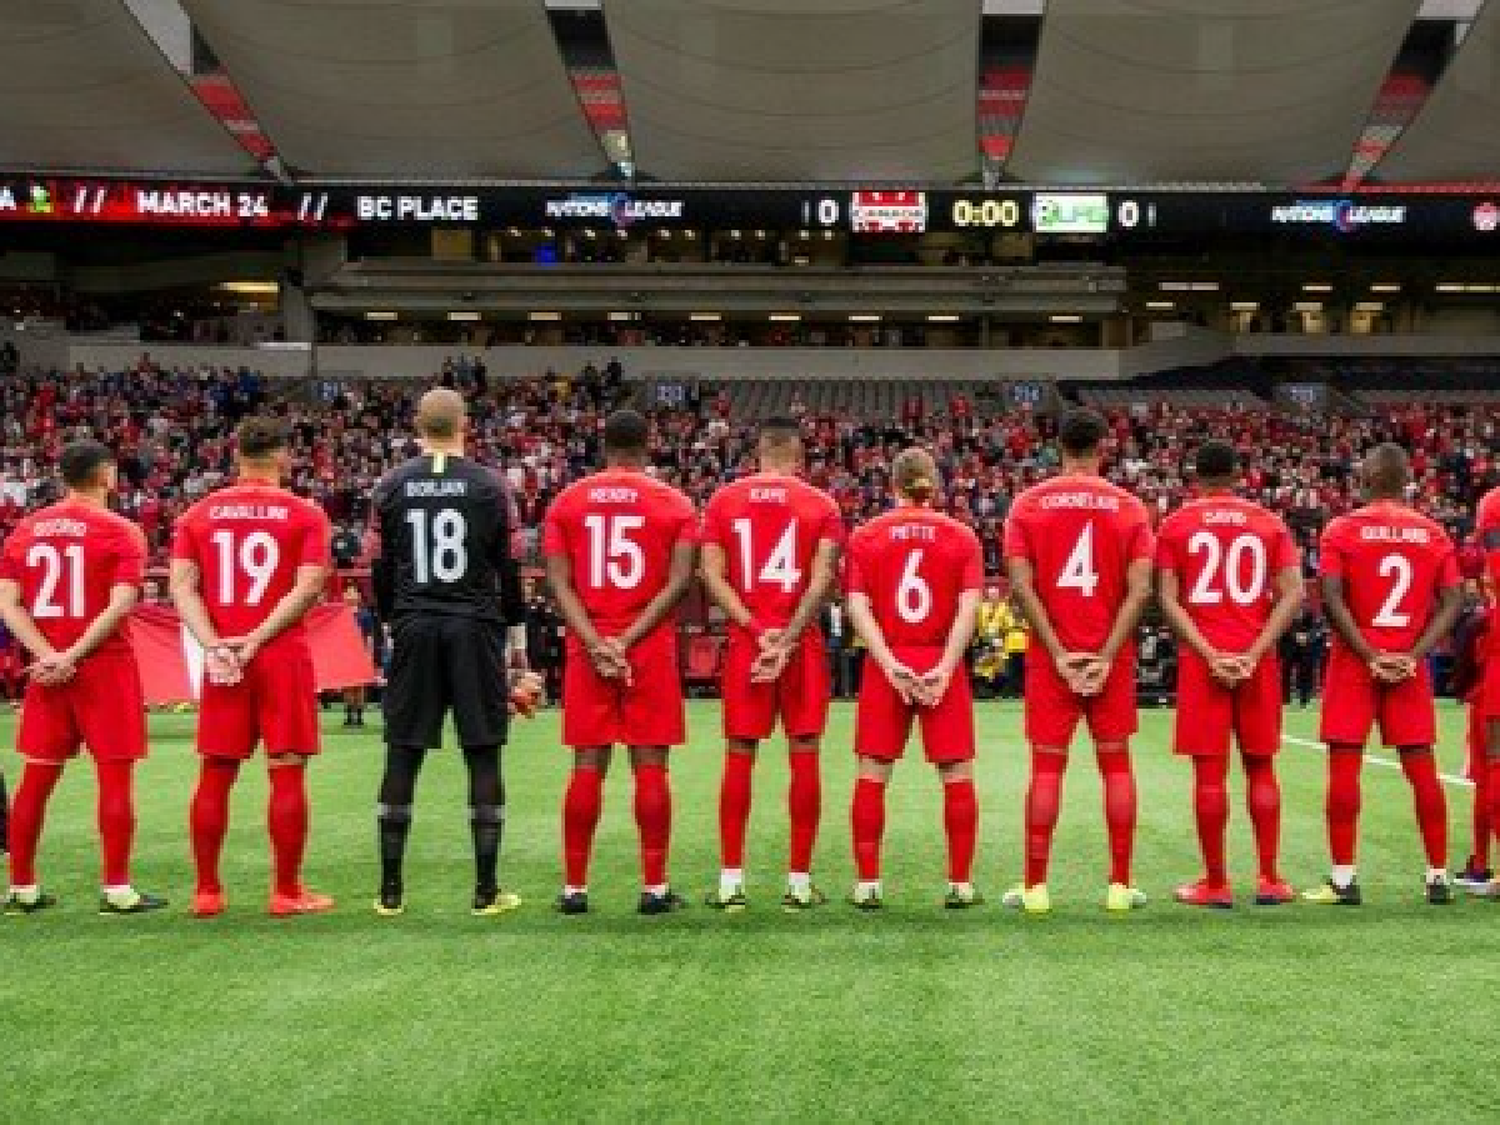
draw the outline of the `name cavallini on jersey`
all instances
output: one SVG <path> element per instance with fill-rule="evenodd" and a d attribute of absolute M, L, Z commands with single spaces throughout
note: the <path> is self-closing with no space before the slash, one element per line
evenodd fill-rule
<path fill-rule="evenodd" d="M 222 504 L 211 506 L 209 510 L 210 519 L 228 521 L 247 520 L 258 521 L 262 520 L 285 521 L 289 518 L 289 510 L 285 505 L 263 504 Z"/>
<path fill-rule="evenodd" d="M 446 478 L 408 481 L 404 486 L 404 495 L 409 498 L 443 498 L 468 495 L 468 484 L 465 480 Z"/>

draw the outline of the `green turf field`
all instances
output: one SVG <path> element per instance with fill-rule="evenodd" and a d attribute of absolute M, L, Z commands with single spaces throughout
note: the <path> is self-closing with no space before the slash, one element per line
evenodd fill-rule
<path fill-rule="evenodd" d="M 1361 860 L 1367 907 L 1195 912 L 1167 901 L 1173 884 L 1197 874 L 1186 765 L 1166 753 L 1167 713 L 1147 713 L 1137 759 L 1142 792 L 1137 881 L 1153 896 L 1148 910 L 1120 920 L 1103 915 L 1104 852 L 1096 776 L 1083 756 L 1070 779 L 1052 883 L 1055 915 L 1030 921 L 997 909 L 945 914 L 938 792 L 932 771 L 916 762 L 900 769 L 890 797 L 886 913 L 868 916 L 841 905 L 791 918 L 776 908 L 784 846 L 783 762 L 772 752 L 761 765 L 751 849 L 752 911 L 728 918 L 696 904 L 716 876 L 717 709 L 704 702 L 690 716 L 695 739 L 676 772 L 675 881 L 696 903 L 683 915 L 647 920 L 633 914 L 636 871 L 627 773 L 611 779 L 592 883 L 597 914 L 566 920 L 548 909 L 558 881 L 558 808 L 566 770 L 554 711 L 523 727 L 508 757 L 509 821 L 502 878 L 527 898 L 521 912 L 491 920 L 467 915 L 471 873 L 459 761 L 436 757 L 419 795 L 405 918 L 375 919 L 372 801 L 379 767 L 378 735 L 330 729 L 317 767 L 310 881 L 340 898 L 334 915 L 285 921 L 265 918 L 264 777 L 252 770 L 240 787 L 226 864 L 232 911 L 211 923 L 186 916 L 192 883 L 184 820 L 194 769 L 185 716 L 154 720 L 154 755 L 140 772 L 137 884 L 173 897 L 171 912 L 136 919 L 96 916 L 91 771 L 74 767 L 55 798 L 42 857 L 44 877 L 64 906 L 44 916 L 0 918 L 0 1120 L 762 1119 L 935 1120 L 1101 1116 L 1153 1121 L 1251 1117 L 1314 1120 L 1493 1118 L 1500 1100 L 1484 1069 L 1493 1048 L 1500 968 L 1500 906 L 1471 900 L 1441 912 L 1418 902 L 1422 862 L 1401 773 L 1369 767 Z M 995 898 L 1017 875 L 1024 765 L 1014 704 L 982 704 L 980 886 Z M 1320 754 L 1294 745 L 1283 756 L 1286 874 L 1301 886 L 1325 872 Z M 820 882 L 841 897 L 852 875 L 847 827 L 851 710 L 839 707 L 830 732 Z M 1455 860 L 1466 847 L 1469 791 L 1449 784 Z M 1237 808 L 1231 858 L 1246 887 L 1252 873 L 1246 820 Z M 1459 712 L 1444 710 L 1446 768 L 1459 769 Z M 1312 715 L 1292 712 L 1288 734 L 1311 737 Z"/>

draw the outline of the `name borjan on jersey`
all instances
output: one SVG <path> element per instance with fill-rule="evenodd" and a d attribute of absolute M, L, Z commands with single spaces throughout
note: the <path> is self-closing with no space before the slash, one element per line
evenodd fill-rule
<path fill-rule="evenodd" d="M 409 498 L 441 498 L 457 496 L 466 496 L 468 492 L 468 483 L 464 480 L 444 477 L 439 479 L 421 479 L 409 481 L 404 485 L 404 493 Z"/>

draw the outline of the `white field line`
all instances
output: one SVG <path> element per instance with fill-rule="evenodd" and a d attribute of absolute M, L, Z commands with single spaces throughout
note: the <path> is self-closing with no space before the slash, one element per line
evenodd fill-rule
<path fill-rule="evenodd" d="M 1365 760 L 1369 763 L 1398 770 L 1402 768 L 1399 761 L 1378 755 L 1366 753 Z M 1325 750 L 1324 744 L 1291 736 L 1283 736 L 1283 743 L 1318 750 Z M 1451 785 L 1473 789 L 1475 783 L 1461 776 L 1440 773 L 1439 777 L 1444 782 Z"/>

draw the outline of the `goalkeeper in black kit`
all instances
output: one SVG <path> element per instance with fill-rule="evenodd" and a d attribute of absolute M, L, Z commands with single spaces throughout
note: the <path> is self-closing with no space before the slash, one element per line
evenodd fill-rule
<path fill-rule="evenodd" d="M 451 710 L 468 772 L 470 814 L 476 869 L 473 914 L 496 916 L 520 905 L 519 896 L 501 890 L 496 872 L 505 816 L 505 792 L 500 769 L 500 748 L 506 741 L 511 710 L 530 712 L 541 686 L 530 672 L 511 672 L 506 655 L 509 637 L 524 648 L 524 605 L 512 543 L 517 520 L 513 498 L 495 472 L 463 456 L 467 416 L 462 398 L 452 390 L 436 389 L 421 398 L 415 421 L 422 454 L 390 471 L 377 486 L 372 500 L 373 579 L 378 610 L 391 629 L 393 648 L 384 704 L 387 753 L 377 810 L 381 881 L 375 912 L 386 918 L 404 913 L 403 868 L 417 778 L 428 750 L 440 744 L 444 719 Z"/>

